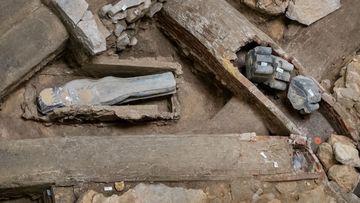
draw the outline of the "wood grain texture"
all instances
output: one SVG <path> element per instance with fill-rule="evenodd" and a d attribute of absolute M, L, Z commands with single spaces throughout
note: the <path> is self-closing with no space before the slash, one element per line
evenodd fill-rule
<path fill-rule="evenodd" d="M 292 163 L 293 149 L 286 137 L 259 136 L 249 142 L 248 136 L 243 134 L 219 134 L 217 135 L 164 135 L 120 136 L 112 137 L 108 136 L 100 137 L 65 137 L 4 141 L 0 142 L 0 188 L 6 188 L 46 184 L 69 185 L 84 182 L 143 181 L 173 181 L 196 180 L 230 180 L 241 177 L 285 175 L 293 174 Z M 273 166 L 275 161 L 279 167 Z M 260 154 L 264 153 L 265 157 Z"/>

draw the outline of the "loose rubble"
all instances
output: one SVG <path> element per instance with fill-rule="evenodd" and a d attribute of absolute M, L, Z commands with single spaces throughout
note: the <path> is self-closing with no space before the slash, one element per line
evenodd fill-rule
<path fill-rule="evenodd" d="M 360 55 L 354 57 L 350 63 L 344 67 L 340 73 L 340 77 L 334 84 L 333 91 L 333 95 L 337 102 L 346 109 L 346 110 L 352 117 L 351 121 L 359 128 L 356 130 L 360 130 L 360 60 Z"/>
<path fill-rule="evenodd" d="M 137 38 L 135 37 L 138 31 L 137 27 L 140 19 L 146 15 L 147 17 L 151 18 L 162 9 L 164 1 L 138 0 L 120 0 L 115 5 L 107 4 L 102 7 L 99 11 L 99 16 L 105 24 L 116 28 L 109 28 L 117 38 L 116 43 L 116 47 L 119 52 L 124 50 L 128 47 L 135 46 L 137 43 Z M 113 25 L 111 23 L 107 23 L 107 21 L 111 21 Z"/>
<path fill-rule="evenodd" d="M 356 185 L 358 185 L 360 178 L 359 174 L 354 167 L 359 167 L 359 163 L 360 159 L 359 156 L 358 151 L 355 146 L 350 139 L 344 136 L 336 135 L 331 135 L 327 142 L 320 145 L 317 153 L 318 157 L 325 168 L 327 172 L 329 179 L 334 181 L 346 192 L 352 192 Z"/>

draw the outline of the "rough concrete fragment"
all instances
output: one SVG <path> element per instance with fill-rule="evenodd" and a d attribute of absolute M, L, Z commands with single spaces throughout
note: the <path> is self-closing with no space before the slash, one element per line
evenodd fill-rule
<path fill-rule="evenodd" d="M 114 195 L 110 197 L 105 197 L 101 194 L 96 195 L 91 203 L 105 203 L 103 202 L 112 203 L 144 203 L 142 202 L 156 203 L 207 203 L 207 197 L 205 193 L 201 190 L 190 189 L 186 189 L 178 187 L 169 187 L 165 185 L 161 184 L 153 185 L 147 185 L 142 183 L 138 185 L 133 189 L 131 189 L 122 195 L 120 196 Z"/>
<path fill-rule="evenodd" d="M 286 16 L 290 19 L 295 20 L 303 24 L 308 25 L 309 25 L 324 17 L 333 12 L 341 7 L 340 0 L 315 0 L 317 1 L 311 0 L 290 0 L 286 14 Z"/>
<path fill-rule="evenodd" d="M 334 180 L 345 192 L 349 192 L 353 190 L 358 183 L 359 181 L 359 175 L 353 167 L 345 165 L 334 165 L 329 169 L 328 174 L 329 179 Z"/>
<path fill-rule="evenodd" d="M 56 8 L 59 12 L 64 20 L 73 25 L 74 25 L 78 24 L 85 14 L 86 13 L 89 6 L 86 0 L 53 0 L 53 3 Z"/>
<path fill-rule="evenodd" d="M 360 162 L 359 153 L 357 149 L 353 146 L 341 143 L 336 143 L 333 145 L 335 157 L 337 161 L 343 164 L 348 165 L 354 167 L 360 167 Z"/>
<path fill-rule="evenodd" d="M 68 34 L 65 28 L 59 19 L 46 7 L 42 6 L 34 11 L 26 14 L 26 18 L 12 26 L 6 33 L 2 33 L 0 40 L 0 70 L 2 74 L 0 76 L 0 98 L 1 98 L 9 93 L 20 83 L 28 78 L 48 62 L 48 58 L 53 58 L 62 51 L 68 38 Z M 8 8 L 0 6 L 0 13 L 3 13 L 2 9 Z"/>
<path fill-rule="evenodd" d="M 94 16 L 91 12 L 92 11 L 87 11 L 81 20 L 77 25 L 77 29 L 75 29 L 75 33 L 78 40 L 84 45 L 85 49 L 90 52 L 91 55 L 95 55 L 106 50 L 106 39 L 103 35 L 98 28 L 98 26 Z"/>
<path fill-rule="evenodd" d="M 137 58 L 121 59 L 117 56 L 108 56 L 102 55 L 93 58 L 89 63 L 84 65 L 82 69 L 91 74 L 98 77 L 111 76 L 137 76 L 153 74 L 162 73 L 171 71 L 178 76 L 182 74 L 182 66 L 178 63 L 167 60 L 155 58 L 146 58 L 148 57 L 141 58 Z"/>
<path fill-rule="evenodd" d="M 333 150 L 331 145 L 327 143 L 322 143 L 319 147 L 317 153 L 317 155 L 319 159 L 324 167 L 325 171 L 329 171 L 327 170 L 332 167 L 332 166 L 336 164 L 336 161 L 334 155 Z"/>
<path fill-rule="evenodd" d="M 151 18 L 163 8 L 163 3 L 158 2 L 154 4 L 150 7 L 150 8 L 147 14 L 145 14 Z"/>
<path fill-rule="evenodd" d="M 244 3 L 248 6 L 260 12 L 271 15 L 278 15 L 285 12 L 285 11 L 288 6 L 289 0 L 243 0 Z"/>
<path fill-rule="evenodd" d="M 140 5 L 140 4 L 145 2 L 145 0 L 121 0 L 111 8 L 108 13 L 111 16 L 113 16 L 118 13 L 122 11 L 124 11 L 128 9 L 129 8 Z"/>

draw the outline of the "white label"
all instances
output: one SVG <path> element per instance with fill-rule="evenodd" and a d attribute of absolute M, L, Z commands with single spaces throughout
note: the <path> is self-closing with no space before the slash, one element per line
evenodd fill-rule
<path fill-rule="evenodd" d="M 108 191 L 106 192 L 111 191 L 114 189 L 110 186 L 106 186 L 108 187 L 104 187 L 104 191 Z"/>
<path fill-rule="evenodd" d="M 280 73 L 283 73 L 284 71 L 284 70 L 280 68 L 276 68 L 276 71 Z"/>
<path fill-rule="evenodd" d="M 269 63 L 263 62 L 261 62 L 261 66 L 267 66 L 268 64 Z"/>
<path fill-rule="evenodd" d="M 276 168 L 280 167 L 279 166 L 277 162 L 273 162 L 274 167 Z"/>

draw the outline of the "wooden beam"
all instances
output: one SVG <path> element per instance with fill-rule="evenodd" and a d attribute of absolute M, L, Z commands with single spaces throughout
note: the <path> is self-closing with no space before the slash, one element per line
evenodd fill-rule
<path fill-rule="evenodd" d="M 184 181 L 207 180 L 231 180 L 236 178 L 257 176 L 269 180 L 272 176 L 283 177 L 287 180 L 291 177 L 297 178 L 292 166 L 293 146 L 288 143 L 287 137 L 269 136 L 249 136 L 249 134 L 219 134 L 217 135 L 147 135 L 88 137 L 90 136 L 45 138 L 37 139 L 2 141 L 0 145 L 0 189 L 16 187 L 23 187 L 35 185 L 53 184 L 61 186 L 76 184 L 80 182 L 146 181 Z M 313 178 L 310 172 L 308 178 Z"/>

